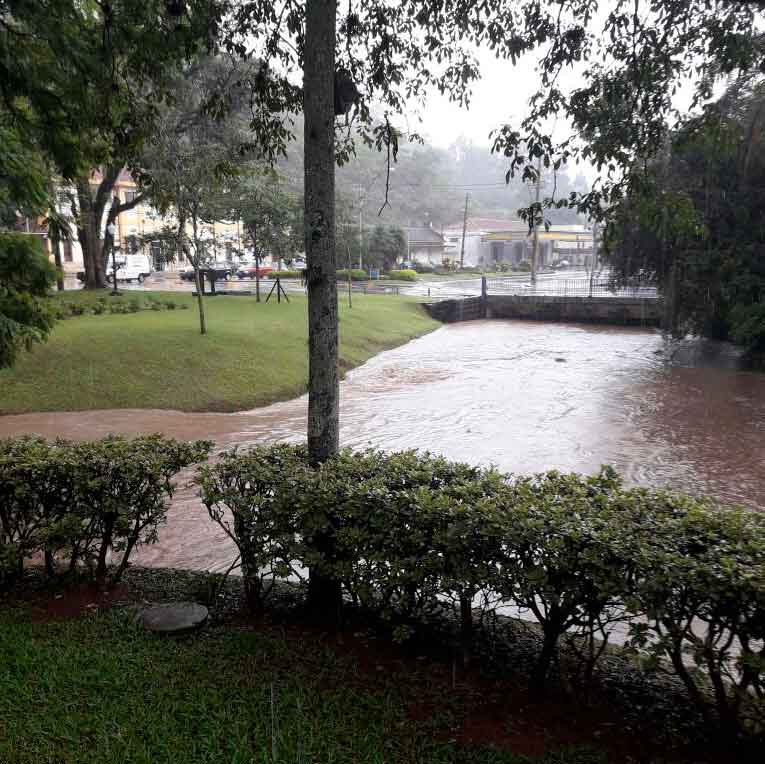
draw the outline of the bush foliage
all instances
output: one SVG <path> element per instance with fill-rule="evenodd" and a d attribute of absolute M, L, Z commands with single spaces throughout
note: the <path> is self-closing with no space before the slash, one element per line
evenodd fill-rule
<path fill-rule="evenodd" d="M 58 296 L 50 300 L 50 309 L 53 316 L 59 320 L 89 315 L 101 316 L 105 314 L 120 315 L 136 313 L 146 310 L 159 311 L 165 310 L 186 309 L 190 307 L 185 303 L 172 300 L 160 300 L 153 297 L 146 299 L 141 295 L 132 296 L 129 300 L 123 296 L 116 297 L 99 295 L 93 299 L 80 299 L 82 294 L 78 294 L 78 299 L 68 300 Z"/>
<path fill-rule="evenodd" d="M 13 366 L 20 350 L 29 349 L 35 344 L 47 340 L 55 319 L 46 299 L 48 290 L 55 280 L 56 272 L 35 237 L 18 233 L 0 233 L 0 368 Z"/>
<path fill-rule="evenodd" d="M 286 270 L 275 271 L 271 272 L 266 278 L 274 280 L 278 277 L 281 279 L 291 279 L 302 278 L 302 271 L 298 270 Z"/>
<path fill-rule="evenodd" d="M 684 684 L 692 701 L 712 720 L 737 728 L 761 729 L 765 683 L 765 521 L 759 515 L 661 491 L 625 489 L 609 467 L 589 478 L 553 472 L 519 479 L 425 454 L 344 451 L 318 467 L 310 467 L 303 448 L 283 445 L 230 452 L 201 469 L 197 478 L 201 496 L 212 518 L 226 529 L 239 548 L 251 605 L 261 607 L 271 581 L 313 570 L 340 582 L 345 598 L 386 618 L 403 638 L 416 623 L 452 607 L 459 619 L 464 648 L 469 650 L 474 621 L 505 607 L 531 614 L 541 627 L 542 645 L 532 677 L 541 689 L 556 664 L 563 639 L 578 653 L 585 681 L 605 651 L 612 626 L 620 622 L 630 635 L 628 646 L 650 667 L 673 670 Z"/>
<path fill-rule="evenodd" d="M 628 636 L 625 649 L 639 658 L 647 670 L 673 671 L 707 721 L 739 734 L 742 728 L 762 735 L 765 730 L 765 520 L 761 515 L 659 490 L 626 489 L 609 467 L 590 477 L 554 472 L 520 478 L 415 452 L 343 451 L 322 464 L 311 466 L 304 446 L 278 445 L 228 451 L 197 469 L 196 482 L 209 515 L 237 545 L 249 606 L 260 610 L 274 582 L 315 571 L 335 582 L 348 600 L 388 621 L 400 639 L 430 618 L 454 610 L 465 652 L 470 653 L 475 619 L 495 618 L 503 610 L 530 614 L 539 625 L 542 643 L 532 673 L 533 687 L 543 688 L 558 661 L 562 641 L 579 660 L 580 680 L 589 681 L 616 625 Z M 102 586 L 118 582 L 135 547 L 156 540 L 179 470 L 206 459 L 212 444 L 202 441 L 186 444 L 156 435 L 131 439 L 112 436 L 94 442 L 76 443 L 27 437 L 0 441 L 0 584 L 11 584 L 29 558 L 42 557 L 51 576 L 86 567 Z"/>
<path fill-rule="evenodd" d="M 417 280 L 417 271 L 410 269 L 404 269 L 402 270 L 390 270 L 388 274 L 391 279 L 410 282 L 413 282 Z"/>
<path fill-rule="evenodd" d="M 350 277 L 352 281 L 365 281 L 370 279 L 369 275 L 364 269 L 350 269 Z M 337 280 L 348 280 L 349 269 L 337 269 Z"/>
<path fill-rule="evenodd" d="M 130 439 L 114 436 L 91 442 L 76 443 L 60 440 L 51 443 L 36 437 L 25 437 L 0 441 L 0 584 L 9 583 L 21 572 L 25 560 L 43 554 L 48 573 L 72 572 L 81 567 L 89 568 L 100 585 L 117 584 L 136 545 L 155 542 L 158 526 L 165 521 L 169 499 L 175 490 L 172 478 L 179 470 L 205 458 L 212 445 L 206 442 L 183 443 L 158 435 Z M 110 573 L 109 562 L 116 562 Z"/>

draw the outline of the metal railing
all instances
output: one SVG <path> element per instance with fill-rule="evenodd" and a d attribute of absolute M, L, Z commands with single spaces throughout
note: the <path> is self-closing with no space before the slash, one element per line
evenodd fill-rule
<path fill-rule="evenodd" d="M 610 280 L 602 279 L 574 278 L 576 279 L 542 278 L 537 280 L 536 284 L 505 278 L 487 279 L 487 294 L 520 295 L 558 296 L 602 297 L 626 297 L 646 299 L 658 299 L 658 293 L 655 285 L 646 280 L 637 280 L 624 284 L 618 284 Z"/>

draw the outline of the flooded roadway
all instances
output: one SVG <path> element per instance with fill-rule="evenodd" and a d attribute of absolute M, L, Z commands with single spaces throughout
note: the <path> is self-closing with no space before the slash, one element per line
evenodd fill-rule
<path fill-rule="evenodd" d="M 445 326 L 400 348 L 379 355 L 351 373 L 341 385 L 341 441 L 345 446 L 430 449 L 453 459 L 495 465 L 509 472 L 524 473 L 553 469 L 592 472 L 605 462 L 614 466 L 631 483 L 666 486 L 760 509 L 765 508 L 765 373 L 737 370 L 738 358 L 727 346 L 704 343 L 667 344 L 656 331 L 511 321 L 479 321 Z M 160 411 L 122 411 L 37 414 L 0 417 L 0 437 L 32 431 L 50 437 L 93 438 L 112 432 L 131 434 L 160 431 L 179 438 L 211 438 L 220 446 L 305 438 L 306 397 L 236 414 L 194 414 Z M 189 487 L 179 490 L 158 544 L 138 551 L 136 563 L 221 570 L 233 559 L 230 541 L 215 529 Z"/>

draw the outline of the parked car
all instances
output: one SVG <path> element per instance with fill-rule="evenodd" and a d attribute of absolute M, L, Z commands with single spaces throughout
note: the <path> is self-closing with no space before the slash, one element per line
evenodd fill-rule
<path fill-rule="evenodd" d="M 222 262 L 204 263 L 200 268 L 201 274 L 207 279 L 209 279 L 209 272 L 213 270 L 215 281 L 224 281 L 229 279 L 233 271 L 233 267 L 230 263 Z M 193 266 L 189 266 L 180 271 L 180 279 L 194 282 L 195 279 Z"/>
<path fill-rule="evenodd" d="M 136 254 L 138 255 L 128 255 L 121 258 L 117 258 L 117 270 L 116 277 L 118 282 L 122 281 L 127 282 L 137 281 L 138 283 L 142 283 L 146 277 L 151 274 L 151 264 L 149 258 L 144 255 Z M 107 280 L 111 283 L 114 279 L 113 265 L 110 260 L 107 267 L 106 276 Z"/>
<path fill-rule="evenodd" d="M 221 261 L 207 264 L 202 267 L 202 271 L 209 274 L 210 270 L 214 272 L 214 276 L 216 281 L 228 280 L 234 274 L 234 267 L 232 263 Z"/>
<path fill-rule="evenodd" d="M 257 277 L 262 278 L 272 273 L 274 269 L 269 266 L 262 266 L 258 267 L 253 264 L 243 264 L 238 270 L 236 275 L 241 279 L 254 279 Z"/>

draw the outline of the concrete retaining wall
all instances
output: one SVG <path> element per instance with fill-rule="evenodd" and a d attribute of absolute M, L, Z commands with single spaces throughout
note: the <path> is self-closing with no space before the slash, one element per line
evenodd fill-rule
<path fill-rule="evenodd" d="M 557 322 L 572 322 L 646 326 L 660 326 L 663 306 L 660 300 L 620 297 L 583 297 L 528 295 L 489 295 L 484 304 L 480 297 L 444 301 L 424 305 L 431 316 L 446 323 L 484 318 L 524 319 Z"/>
<path fill-rule="evenodd" d="M 430 315 L 437 320 L 447 323 L 480 319 L 485 317 L 481 297 L 472 297 L 470 298 L 446 300 L 432 303 L 425 303 L 424 306 Z"/>

